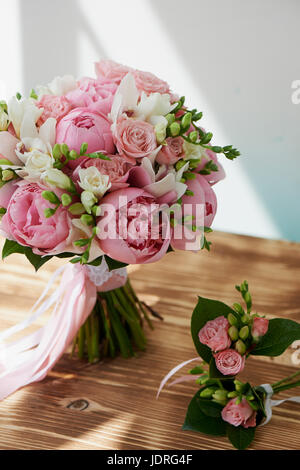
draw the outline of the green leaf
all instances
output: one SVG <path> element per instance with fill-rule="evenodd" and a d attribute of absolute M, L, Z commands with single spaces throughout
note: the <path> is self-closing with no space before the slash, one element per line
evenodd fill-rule
<path fill-rule="evenodd" d="M 189 405 L 186 416 L 185 421 L 183 425 L 183 430 L 201 432 L 207 434 L 218 436 L 224 436 L 226 433 L 226 424 L 221 418 L 209 416 L 203 412 L 199 405 L 200 400 L 199 398 L 199 392 L 198 390 L 192 399 Z M 208 410 L 208 408 L 205 409 Z"/>
<path fill-rule="evenodd" d="M 17 243 L 16 241 L 6 240 L 2 250 L 2 259 L 4 259 L 10 255 L 14 253 L 17 253 L 25 255 L 30 262 L 34 267 L 36 271 L 44 264 L 50 259 L 53 257 L 51 256 L 43 256 L 37 255 L 33 253 L 31 248 L 23 246 Z"/>
<path fill-rule="evenodd" d="M 226 318 L 230 312 L 234 314 L 234 311 L 228 306 L 222 302 L 201 297 L 198 297 L 198 302 L 193 312 L 191 322 L 191 331 L 193 340 L 197 351 L 202 358 L 205 362 L 209 363 L 212 357 L 211 349 L 201 343 L 200 342 L 198 336 L 200 329 L 204 326 L 206 322 L 214 319 L 218 317 L 224 315 Z"/>
<path fill-rule="evenodd" d="M 6 239 L 2 251 L 2 258 L 3 260 L 10 255 L 14 253 L 24 253 L 24 247 L 20 245 L 15 241 L 13 241 Z"/>
<path fill-rule="evenodd" d="M 224 407 L 220 404 L 215 402 L 209 399 L 203 399 L 199 398 L 198 401 L 198 405 L 203 413 L 208 416 L 210 417 L 217 418 L 221 418 L 221 412 L 223 408 Z"/>
<path fill-rule="evenodd" d="M 109 269 L 109 271 L 121 268 L 128 266 L 128 264 L 115 260 L 106 255 L 104 255 Z"/>
<path fill-rule="evenodd" d="M 37 272 L 39 268 L 52 258 L 52 256 L 42 256 L 34 254 L 30 248 L 29 247 L 25 247 L 24 253 L 28 260 L 34 267 Z"/>
<path fill-rule="evenodd" d="M 227 428 L 226 429 L 228 438 L 234 447 L 239 450 L 243 450 L 245 449 L 250 445 L 254 438 L 255 434 L 255 427 L 245 428 L 241 426 L 236 427 L 229 424 L 227 424 Z"/>
<path fill-rule="evenodd" d="M 276 318 L 269 321 L 269 327 L 266 335 L 264 335 L 251 353 L 253 355 L 274 356 L 278 356 L 282 354 L 288 347 L 291 344 L 296 340 L 300 340 L 300 324 L 294 321 L 287 319 Z"/>

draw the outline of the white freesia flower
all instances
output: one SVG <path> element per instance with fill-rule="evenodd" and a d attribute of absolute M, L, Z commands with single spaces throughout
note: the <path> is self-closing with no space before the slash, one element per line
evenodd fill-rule
<path fill-rule="evenodd" d="M 168 94 L 152 93 L 148 96 L 143 92 L 139 103 L 135 112 L 135 117 L 141 120 L 144 120 L 151 123 L 151 124 L 155 125 L 158 116 L 164 116 L 171 112 L 172 106 L 170 102 L 170 95 Z"/>
<path fill-rule="evenodd" d="M 80 169 L 79 172 L 80 181 L 79 184 L 82 189 L 92 192 L 95 196 L 102 197 L 105 193 L 111 186 L 108 175 L 102 175 L 96 167 L 91 166 L 85 169 Z"/>
<path fill-rule="evenodd" d="M 8 127 L 9 123 L 9 118 L 6 112 L 0 107 L 0 131 L 6 131 Z"/>
<path fill-rule="evenodd" d="M 50 168 L 42 174 L 42 179 L 48 184 L 55 187 L 66 190 L 68 191 L 72 189 L 72 184 L 73 184 L 70 178 L 64 173 L 60 170 L 55 168 Z"/>
<path fill-rule="evenodd" d="M 167 119 L 163 116 L 162 115 L 160 116 L 152 116 L 152 122 L 151 122 L 154 126 L 157 141 L 160 145 L 165 140 L 166 136 L 166 130 L 168 123 Z"/>
<path fill-rule="evenodd" d="M 195 145 L 195 144 L 184 141 L 183 146 L 184 156 L 185 154 L 184 159 L 200 159 L 200 161 L 203 159 L 207 160 L 207 161 L 211 159 L 207 156 L 205 148 L 204 148 L 200 145 Z"/>
<path fill-rule="evenodd" d="M 61 77 L 59 76 L 55 77 L 47 86 L 37 85 L 36 90 L 37 88 L 38 100 L 44 95 L 53 95 L 60 96 L 64 95 L 78 87 L 77 86 L 77 83 L 75 78 L 71 75 L 66 75 Z"/>
<path fill-rule="evenodd" d="M 17 137 L 21 137 L 26 136 L 27 129 L 28 127 L 28 122 L 30 125 L 29 129 L 32 130 L 32 125 L 36 128 L 35 124 L 41 115 L 44 109 L 36 107 L 32 98 L 18 100 L 16 97 L 12 97 L 8 102 L 8 114 L 9 118 L 13 125 Z"/>
<path fill-rule="evenodd" d="M 26 180 L 30 182 L 37 182 L 41 180 L 45 172 L 53 167 L 54 160 L 53 156 L 48 154 L 49 153 L 44 153 L 37 149 L 33 149 L 32 151 L 23 153 L 18 152 L 19 159 L 24 162 L 25 166 L 21 170 L 17 170 L 16 173 L 21 177 Z"/>

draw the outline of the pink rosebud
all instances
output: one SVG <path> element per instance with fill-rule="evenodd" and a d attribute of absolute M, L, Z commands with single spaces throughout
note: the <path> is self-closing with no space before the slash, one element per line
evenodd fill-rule
<path fill-rule="evenodd" d="M 183 143 L 184 141 L 182 137 L 177 137 L 173 138 L 169 136 L 166 140 L 167 145 L 163 145 L 161 149 L 156 158 L 156 162 L 160 164 L 171 165 L 175 164 L 178 160 L 184 156 L 183 147 Z"/>
<path fill-rule="evenodd" d="M 269 320 L 265 318 L 261 318 L 255 317 L 257 318 L 254 318 L 252 327 L 251 329 L 251 333 L 254 339 L 257 340 L 261 337 L 265 335 L 267 333 L 269 325 Z"/>
<path fill-rule="evenodd" d="M 236 350 L 232 349 L 226 349 L 219 352 L 214 356 L 217 369 L 224 375 L 236 375 L 241 372 L 244 368 L 245 362 L 245 356 L 241 356 Z"/>
<path fill-rule="evenodd" d="M 69 112 L 73 108 L 67 98 L 63 96 L 47 95 L 43 95 L 40 101 L 35 104 L 40 108 L 43 108 L 43 112 L 37 123 L 40 127 L 49 117 L 56 118 L 57 122 Z"/>
<path fill-rule="evenodd" d="M 147 94 L 159 92 L 160 94 L 169 93 L 170 89 L 168 83 L 160 79 L 153 74 L 149 72 L 147 72 L 136 70 L 134 73 L 135 82 L 137 87 L 140 91 L 144 91 Z"/>
<path fill-rule="evenodd" d="M 202 329 L 198 332 L 199 340 L 201 343 L 206 345 L 215 352 L 223 350 L 229 348 L 231 344 L 231 341 L 228 334 L 229 324 L 228 320 L 224 316 L 220 316 L 212 320 L 207 322 Z"/>
<path fill-rule="evenodd" d="M 106 79 L 119 85 L 121 81 L 125 76 L 126 74 L 135 70 L 129 67 L 107 59 L 103 59 L 95 64 L 95 68 L 96 74 L 98 78 Z"/>
<path fill-rule="evenodd" d="M 237 398 L 232 398 L 223 409 L 221 415 L 222 413 L 222 419 L 232 425 L 236 427 L 241 426 L 245 428 L 252 427 L 256 427 L 256 411 L 253 410 L 245 398 L 242 399 L 241 403 L 236 404 Z"/>
<path fill-rule="evenodd" d="M 69 146 L 70 150 L 76 150 L 79 154 L 82 143 L 86 142 L 88 145 L 88 152 L 90 153 L 98 151 L 103 151 L 110 154 L 115 153 L 115 148 L 110 127 L 111 124 L 105 114 L 93 112 L 86 108 L 76 108 L 69 113 L 58 122 L 56 132 L 56 142 L 61 144 L 65 143 Z M 69 166 L 74 168 L 81 162 L 83 158 L 80 158 L 69 162 Z"/>
<path fill-rule="evenodd" d="M 137 158 L 149 157 L 157 148 L 157 142 L 153 126 L 145 121 L 141 121 L 128 118 L 118 120 L 114 134 L 114 141 L 119 153 L 128 157 L 129 161 L 132 161 Z"/>

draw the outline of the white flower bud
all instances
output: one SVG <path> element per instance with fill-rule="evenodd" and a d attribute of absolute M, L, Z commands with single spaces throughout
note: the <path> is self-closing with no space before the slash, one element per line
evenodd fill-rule
<path fill-rule="evenodd" d="M 53 186 L 69 191 L 73 191 L 73 184 L 70 178 L 60 170 L 59 169 L 51 168 L 53 169 L 49 169 L 44 173 L 43 178 L 45 182 L 52 186 Z"/>
<path fill-rule="evenodd" d="M 91 166 L 85 169 L 79 170 L 79 174 L 80 180 L 79 184 L 82 189 L 92 192 L 96 197 L 102 197 L 105 193 L 111 186 L 108 175 L 102 175 L 96 167 Z"/>
<path fill-rule="evenodd" d="M 92 208 L 97 202 L 98 201 L 94 194 L 90 191 L 89 191 L 86 190 L 81 193 L 81 201 L 88 214 L 91 214 L 92 211 L 91 210 Z"/>

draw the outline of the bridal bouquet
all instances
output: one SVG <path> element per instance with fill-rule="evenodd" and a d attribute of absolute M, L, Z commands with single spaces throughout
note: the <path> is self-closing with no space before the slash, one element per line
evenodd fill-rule
<path fill-rule="evenodd" d="M 3 259 L 13 253 L 21 253 L 38 269 L 52 257 L 69 258 L 69 262 L 55 273 L 46 292 L 62 272 L 62 279 L 58 289 L 45 300 L 45 292 L 35 305 L 30 318 L 0 335 L 1 353 L 1 398 L 28 383 L 42 379 L 73 340 L 73 351 L 93 362 L 105 356 L 114 356 L 120 352 L 125 358 L 134 355 L 134 348 L 145 349 L 146 340 L 142 327 L 143 319 L 152 325 L 149 316 L 156 313 L 138 299 L 127 277 L 126 265 L 157 262 L 169 251 L 179 249 L 196 251 L 211 246 L 204 235 L 209 231 L 217 209 L 216 197 L 212 186 L 225 176 L 217 155 L 222 153 L 231 161 L 240 154 L 231 146 L 222 147 L 211 144 L 212 134 L 199 125 L 203 113 L 185 106 L 185 99 L 174 94 L 167 83 L 152 74 L 127 67 L 108 60 L 96 63 L 96 78 L 82 78 L 76 81 L 72 76 L 56 77 L 50 84 L 32 89 L 29 97 L 23 97 L 18 93 L 7 102 L 0 101 L 0 195 L 1 233 L 6 239 L 2 254 Z M 46 326 L 16 342 L 4 345 L 4 340 L 31 324 L 52 306 L 53 312 Z"/>
<path fill-rule="evenodd" d="M 188 380 L 195 380 L 200 387 L 190 402 L 183 428 L 184 430 L 200 432 L 217 436 L 227 436 L 235 448 L 242 449 L 248 447 L 254 438 L 256 427 L 266 425 L 272 417 L 272 407 L 277 406 L 286 401 L 300 402 L 300 397 L 294 397 L 278 400 L 272 400 L 273 395 L 288 389 L 300 386 L 300 370 L 295 373 L 272 384 L 262 384 L 256 387 L 235 377 L 244 369 L 246 360 L 249 355 L 264 356 L 279 356 L 296 340 L 300 340 L 300 325 L 292 320 L 277 318 L 269 320 L 257 314 L 251 313 L 252 301 L 248 288 L 248 284 L 245 280 L 240 286 L 235 287 L 241 293 L 246 305 L 245 310 L 240 303 L 235 303 L 232 308 L 221 302 L 200 297 L 193 313 L 191 323 L 191 331 L 196 349 L 200 357 L 194 358 L 176 366 L 162 381 L 158 395 L 168 380 L 179 370 L 186 365 L 194 361 L 202 362 L 189 371 L 190 375 L 176 379 L 173 384 Z"/>

